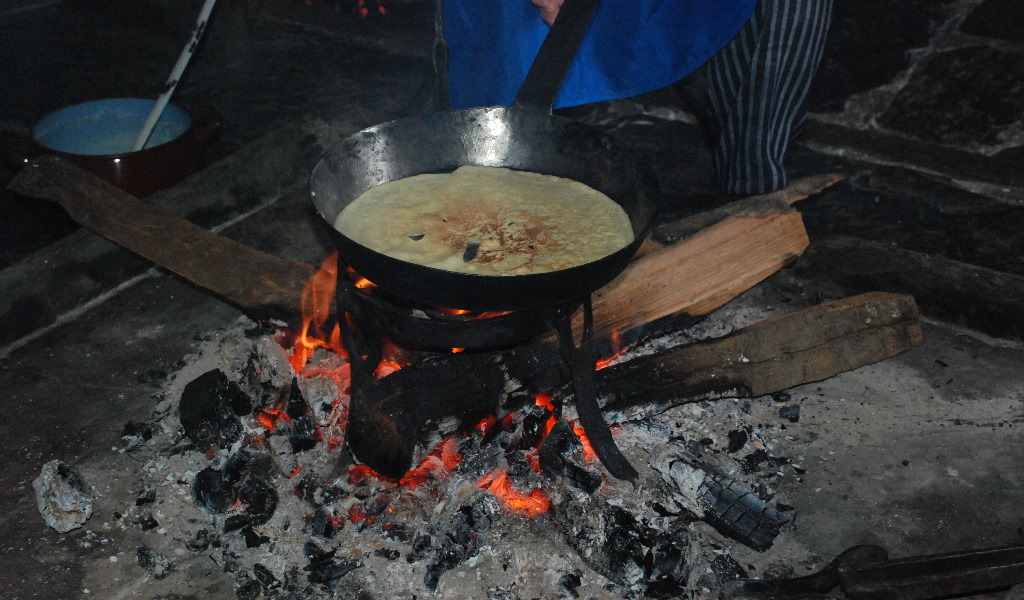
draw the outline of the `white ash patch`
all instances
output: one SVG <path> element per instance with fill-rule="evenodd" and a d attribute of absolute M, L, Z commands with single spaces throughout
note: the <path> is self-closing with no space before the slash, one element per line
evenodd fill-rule
<path fill-rule="evenodd" d="M 141 463 L 133 488 L 138 494 L 135 504 L 123 508 L 120 528 L 142 527 L 143 553 L 121 558 L 118 568 L 147 580 L 148 589 L 194 588 L 198 577 L 227 598 L 478 598 L 701 598 L 745 571 L 729 554 L 735 542 L 702 521 L 709 506 L 700 503 L 705 478 L 731 482 L 770 509 L 774 500 L 773 481 L 787 462 L 770 456 L 774 428 L 747 424 L 742 402 L 722 401 L 690 404 L 612 428 L 616 442 L 642 474 L 636 484 L 611 479 L 595 459 L 586 459 L 578 441 L 566 451 L 565 462 L 585 478 L 539 476 L 528 468 L 527 451 L 508 451 L 522 436 L 510 430 L 490 442 L 473 432 L 446 441 L 464 458 L 451 466 L 435 455 L 433 468 L 417 487 L 355 474 L 340 447 L 348 398 L 336 377 L 344 362 L 330 352 L 317 352 L 305 375 L 297 379 L 277 338 L 242 319 L 233 327 L 210 336 L 170 379 L 153 420 L 153 439 L 120 449 Z M 187 386 L 209 370 L 219 370 L 261 405 L 287 397 L 294 380 L 324 438 L 313 448 L 297 449 L 283 433 L 268 431 L 253 414 L 242 417 L 242 435 L 228 447 L 195 448 L 183 434 L 176 404 Z M 249 508 L 242 502 L 219 512 L 197 502 L 197 479 L 235 468 L 243 455 L 256 469 L 245 476 L 262 480 L 274 491 L 274 509 L 267 519 L 237 526 Z M 517 512 L 479 484 L 504 468 L 512 488 L 526 496 L 542 493 L 551 506 L 533 518 Z M 717 335 L 718 324 L 699 335 Z M 764 317 L 749 309 L 750 321 Z M 518 414 L 509 426 L 530 417 Z"/>

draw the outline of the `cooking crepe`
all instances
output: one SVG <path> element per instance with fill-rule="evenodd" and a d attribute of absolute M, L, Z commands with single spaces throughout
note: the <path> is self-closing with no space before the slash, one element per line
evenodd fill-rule
<path fill-rule="evenodd" d="M 634 238 L 626 211 L 607 196 L 581 183 L 559 177 L 495 167 L 464 166 L 449 174 L 425 174 L 392 181 L 371 188 L 342 210 L 334 224 L 341 233 L 363 246 L 400 260 L 455 272 L 490 275 L 518 275 L 556 271 L 598 260 L 628 245 Z"/>

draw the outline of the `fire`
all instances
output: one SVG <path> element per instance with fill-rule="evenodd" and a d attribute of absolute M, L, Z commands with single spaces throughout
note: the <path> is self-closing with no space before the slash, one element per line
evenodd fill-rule
<path fill-rule="evenodd" d="M 595 366 L 595 370 L 600 370 L 610 366 L 615 363 L 617 359 L 625 353 L 626 349 L 623 346 L 618 331 L 612 331 L 611 338 L 612 344 L 613 342 L 614 351 L 611 356 L 603 358 L 597 360 Z"/>
<path fill-rule="evenodd" d="M 526 494 L 515 489 L 508 477 L 507 469 L 498 469 L 486 475 L 476 483 L 476 487 L 483 489 L 494 495 L 506 510 L 530 517 L 535 518 L 546 512 L 550 509 L 550 502 L 545 493 L 542 489 L 535 489 Z"/>
<path fill-rule="evenodd" d="M 329 320 L 337 282 L 337 252 L 328 256 L 314 275 L 307 283 L 302 295 L 302 329 L 298 335 L 290 361 L 296 372 L 301 372 L 316 348 L 326 347 L 341 355 L 346 355 L 340 340 L 340 328 L 336 322 L 330 332 L 325 332 L 324 328 Z"/>
<path fill-rule="evenodd" d="M 546 422 L 542 437 L 546 437 L 554 427 L 557 422 L 557 419 L 555 415 L 557 412 L 550 393 L 534 394 L 533 396 L 536 405 L 549 409 L 552 413 Z"/>
<path fill-rule="evenodd" d="M 337 253 L 327 257 L 307 284 L 302 297 L 302 330 L 295 335 L 289 360 L 296 372 L 308 377 L 326 375 L 333 378 L 340 393 L 330 417 L 323 418 L 317 425 L 319 438 L 325 441 L 328 451 L 335 450 L 344 443 L 344 431 L 347 419 L 347 404 L 344 400 L 350 384 L 350 366 L 347 362 L 348 356 L 341 342 L 340 328 L 337 317 L 332 321 L 331 312 L 338 280 Z M 349 483 L 354 484 L 369 478 L 389 481 L 401 489 L 411 490 L 438 478 L 447 476 L 461 463 L 458 436 L 445 439 L 433 449 L 419 465 L 409 471 L 398 481 L 386 479 L 366 466 L 352 466 L 348 472 Z M 540 488 L 525 492 L 516 489 L 505 468 L 499 468 L 480 478 L 474 485 L 495 496 L 506 510 L 534 518 L 550 510 L 550 501 L 544 490 Z M 373 372 L 378 380 L 393 373 L 409 362 L 403 348 L 384 339 L 382 359 Z M 327 371 L 306 367 L 317 348 L 331 350 L 346 359 L 346 363 Z M 544 422 L 541 439 L 547 436 L 558 422 L 560 412 L 550 393 L 533 395 L 535 404 L 548 409 L 551 413 Z M 515 415 L 509 414 L 502 419 L 487 417 L 462 435 L 488 435 L 497 427 L 506 427 L 512 423 Z M 268 431 L 274 431 L 281 419 L 287 421 L 290 417 L 279 408 L 258 410 L 255 418 Z M 577 423 L 569 421 L 583 446 L 585 460 L 594 460 L 597 456 L 582 429 Z M 504 312 L 472 313 L 464 310 L 440 309 L 443 313 L 463 316 L 467 319 L 482 319 L 508 314 Z M 610 365 L 624 352 L 617 333 L 612 333 L 616 354 L 597 362 L 596 368 L 600 369 Z M 350 270 L 347 275 L 354 286 L 364 290 L 375 287 L 373 283 Z M 538 453 L 536 448 L 524 456 L 535 472 L 541 472 Z M 350 522 L 360 522 L 368 516 L 349 513 L 347 517 Z M 301 471 L 297 463 L 288 478 L 297 477 Z M 452 353 L 461 352 L 462 348 L 452 348 Z M 338 514 L 338 519 L 343 523 L 346 517 Z"/>

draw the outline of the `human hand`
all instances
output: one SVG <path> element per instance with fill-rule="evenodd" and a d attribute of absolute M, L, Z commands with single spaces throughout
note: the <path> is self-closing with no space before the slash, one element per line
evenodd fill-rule
<path fill-rule="evenodd" d="M 531 2 L 538 11 L 543 21 L 550 26 L 554 21 L 564 0 L 531 0 Z"/>

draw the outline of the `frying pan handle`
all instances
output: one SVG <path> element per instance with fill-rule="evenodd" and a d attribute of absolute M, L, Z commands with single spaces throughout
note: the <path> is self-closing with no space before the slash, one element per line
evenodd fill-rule
<path fill-rule="evenodd" d="M 557 16 L 542 44 L 513 102 L 513 106 L 550 113 L 555 99 L 596 10 L 599 0 L 565 0 L 559 11 Z"/>

